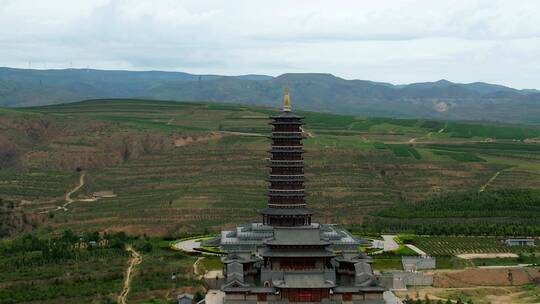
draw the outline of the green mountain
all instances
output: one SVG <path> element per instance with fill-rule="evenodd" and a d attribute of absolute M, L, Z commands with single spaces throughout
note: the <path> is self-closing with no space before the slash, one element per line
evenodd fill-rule
<path fill-rule="evenodd" d="M 275 105 L 280 98 L 283 87 L 288 84 L 291 89 L 295 106 L 300 109 L 335 113 L 406 118 L 424 118 L 501 121 L 515 123 L 540 124 L 540 90 L 519 90 L 503 86 L 479 82 L 464 84 L 451 82 L 446 80 L 400 85 L 362 80 L 347 80 L 328 74 L 284 74 L 277 77 L 262 75 L 223 76 L 217 75 L 196 75 L 179 72 L 148 71 L 144 72 L 124 71 L 110 71 L 83 69 L 51 70 L 35 70 L 0 68 L 0 105 L 15 107 L 64 103 L 86 99 L 109 98 L 138 98 L 176 100 L 198 100 L 231 102 L 258 105 Z"/>

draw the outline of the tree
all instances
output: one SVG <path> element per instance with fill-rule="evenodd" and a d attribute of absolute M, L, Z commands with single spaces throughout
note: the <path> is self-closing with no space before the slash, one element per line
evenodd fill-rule
<path fill-rule="evenodd" d="M 69 230 L 64 230 L 63 234 L 61 238 L 64 241 L 70 243 L 76 243 L 79 239 L 79 238 L 72 230 L 68 229 Z"/>
<path fill-rule="evenodd" d="M 408 294 L 407 294 L 403 302 L 405 304 L 411 304 L 412 302 Z"/>
<path fill-rule="evenodd" d="M 202 292 L 198 291 L 197 291 L 194 296 L 194 302 L 197 303 L 205 298 L 204 297 L 204 296 Z"/>
<path fill-rule="evenodd" d="M 153 247 L 151 243 L 149 242 L 145 242 L 143 246 L 141 247 L 141 251 L 145 253 L 148 253 L 152 251 Z"/>

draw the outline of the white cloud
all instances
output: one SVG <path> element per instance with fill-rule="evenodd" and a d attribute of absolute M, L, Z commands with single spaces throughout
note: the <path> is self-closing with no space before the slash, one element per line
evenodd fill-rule
<path fill-rule="evenodd" d="M 446 78 L 455 81 L 488 81 L 522 87 L 539 87 L 540 73 L 540 3 L 536 1 L 427 1 L 236 1 L 110 0 L 88 1 L 51 0 L 47 1 L 0 0 L 0 65 L 26 67 L 31 60 L 33 67 L 63 68 L 71 66 L 103 68 L 179 70 L 198 73 L 219 73 L 223 74 L 264 73 L 275 75 L 287 72 L 327 72 L 345 77 L 402 83 Z"/>

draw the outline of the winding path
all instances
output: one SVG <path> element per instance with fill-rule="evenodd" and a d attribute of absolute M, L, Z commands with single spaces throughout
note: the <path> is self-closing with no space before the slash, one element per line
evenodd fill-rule
<path fill-rule="evenodd" d="M 497 178 L 502 171 L 503 170 L 497 172 L 487 181 L 488 182 L 479 188 L 478 193 L 484 192 L 489 185 Z"/>
<path fill-rule="evenodd" d="M 85 171 L 82 171 L 79 179 L 79 185 L 78 185 L 65 195 L 65 197 L 66 203 L 56 209 L 59 210 L 61 209 L 65 211 L 68 211 L 66 207 L 70 205 L 71 203 L 75 202 L 75 200 L 71 198 L 71 195 L 77 191 L 82 187 L 83 187 L 85 183 L 84 180 L 86 173 Z"/>
<path fill-rule="evenodd" d="M 422 250 L 414 245 L 410 244 L 408 244 L 404 245 L 414 251 L 421 256 L 426 257 L 427 255 L 427 253 Z"/>
<path fill-rule="evenodd" d="M 193 265 L 193 272 L 197 277 L 201 278 L 202 276 L 202 275 L 199 270 L 199 265 L 204 258 L 205 257 L 198 257 L 196 261 Z"/>
<path fill-rule="evenodd" d="M 85 183 L 84 179 L 86 175 L 86 171 L 82 171 L 80 176 L 79 179 L 79 184 L 74 188 L 72 190 L 65 194 L 65 200 L 66 202 L 61 206 L 59 206 L 54 209 L 42 211 L 39 213 L 48 213 L 54 211 L 58 211 L 62 210 L 67 212 L 68 211 L 67 207 L 71 204 L 77 200 L 71 198 L 71 195 L 78 191 L 81 187 L 83 187 Z"/>
<path fill-rule="evenodd" d="M 142 256 L 130 246 L 129 246 L 125 249 L 131 253 L 131 259 L 130 259 L 128 268 L 127 268 L 124 282 L 122 291 L 118 297 L 118 303 L 123 304 L 127 304 L 126 300 L 129 293 L 134 270 L 136 266 L 140 264 L 142 261 Z"/>

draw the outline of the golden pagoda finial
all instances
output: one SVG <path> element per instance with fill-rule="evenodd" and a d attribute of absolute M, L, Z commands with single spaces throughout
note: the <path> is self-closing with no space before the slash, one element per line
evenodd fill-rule
<path fill-rule="evenodd" d="M 291 104 L 290 100 L 289 89 L 287 85 L 284 90 L 283 105 L 283 111 L 290 112 L 291 110 Z"/>

